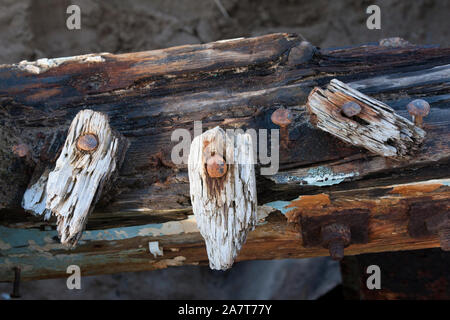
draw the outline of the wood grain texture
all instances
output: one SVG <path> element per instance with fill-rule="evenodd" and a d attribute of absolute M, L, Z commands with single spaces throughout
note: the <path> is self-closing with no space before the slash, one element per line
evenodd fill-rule
<path fill-rule="evenodd" d="M 130 147 L 115 187 L 114 199 L 104 198 L 95 210 L 102 224 L 121 221 L 117 225 L 166 221 L 185 218 L 190 206 L 187 165 L 174 165 L 170 159 L 171 150 L 176 143 L 169 138 L 175 128 L 192 129 L 194 120 L 202 120 L 204 131 L 219 125 L 224 128 L 278 129 L 270 120 L 270 116 L 280 105 L 290 109 L 295 119 L 288 128 L 289 144 L 287 151 L 280 159 L 280 171 L 275 176 L 260 176 L 257 164 L 258 197 L 263 203 L 279 199 L 287 200 L 304 193 L 318 192 L 322 187 L 349 188 L 348 182 L 371 179 L 372 183 L 384 183 L 377 178 L 394 170 L 399 174 L 408 167 L 420 168 L 435 160 L 448 165 L 449 143 L 448 79 L 450 59 L 450 49 L 410 47 L 393 49 L 375 45 L 335 50 L 317 50 L 294 35 L 276 34 L 261 37 L 119 55 L 102 55 L 104 62 L 82 62 L 77 59 L 68 60 L 38 74 L 26 72 L 15 66 L 1 66 L 0 71 L 0 93 L 4 124 L 17 129 L 16 139 L 30 146 L 32 157 L 37 166 L 58 154 L 71 120 L 80 109 L 87 108 L 107 114 L 112 125 L 130 141 Z M 327 84 L 334 77 L 393 107 L 398 114 L 408 118 L 405 106 L 409 100 L 425 94 L 432 107 L 431 113 L 425 120 L 425 130 L 428 136 L 421 151 L 410 161 L 392 161 L 351 146 L 311 126 L 304 104 L 311 90 L 316 86 Z M 24 191 L 35 167 L 26 166 L 25 161 L 16 158 L 11 150 L 13 142 L 9 141 L 0 147 L 11 160 L 1 164 L 6 180 L 9 175 L 17 176 L 12 185 L 0 195 L 4 208 L 14 210 L 20 209 L 20 198 L 10 196 Z M 441 171 L 428 174 L 426 179 L 444 177 Z M 324 182 L 318 173 L 327 171 L 332 178 Z M 415 178 L 405 173 L 403 183 Z M 305 47 L 312 50 L 297 50 L 292 49 Z M 389 79 L 381 82 L 380 77 Z"/>
<path fill-rule="evenodd" d="M 338 138 L 355 146 L 364 148 L 378 155 L 393 158 L 409 158 L 413 156 L 419 151 L 425 137 L 425 132 L 408 120 L 398 115 L 387 105 L 360 92 L 337 80 L 333 79 L 325 89 L 315 88 L 308 97 L 307 110 L 311 114 L 314 125 Z M 342 114 L 342 106 L 350 101 L 360 107 L 360 112 L 356 115 L 349 117 Z"/>
<path fill-rule="evenodd" d="M 187 164 L 173 164 L 170 152 L 177 142 L 171 141 L 171 132 L 179 127 L 193 131 L 193 122 L 201 119 L 204 131 L 219 126 L 225 129 L 279 129 L 270 120 L 271 114 L 280 107 L 289 108 L 294 120 L 287 128 L 287 148 L 280 158 L 280 171 L 272 176 L 261 176 L 261 164 L 256 163 L 257 196 L 260 208 L 269 203 L 283 212 L 289 211 L 285 206 L 293 201 L 322 194 L 328 195 L 330 203 L 341 194 L 348 192 L 348 197 L 383 194 L 392 186 L 447 179 L 450 168 L 450 48 L 428 47 L 389 48 L 373 44 L 350 48 L 318 49 L 291 34 L 276 34 L 266 36 L 121 55 L 101 54 L 93 61 L 72 58 L 35 73 L 24 70 L 15 65 L 0 65 L 0 201 L 1 279 L 11 280 L 10 266 L 22 265 L 25 279 L 64 276 L 67 265 L 77 262 L 87 274 L 154 269 L 175 265 L 207 263 L 206 249 L 192 219 Z M 110 192 L 104 193 L 90 217 L 78 247 L 69 253 L 51 238 L 57 235 L 55 219 L 45 222 L 24 212 L 19 205 L 28 183 L 34 184 L 48 167 L 53 167 L 61 152 L 71 121 L 79 111 L 87 108 L 107 114 L 111 125 L 131 142 L 118 177 Z M 405 107 L 414 98 L 424 98 L 431 104 L 431 113 L 424 120 L 425 139 L 421 148 L 413 158 L 406 160 L 389 159 L 352 146 L 312 126 L 305 105 L 310 92 L 316 87 L 325 87 L 332 79 L 336 79 L 390 106 L 400 116 L 410 119 Z M 400 195 L 377 211 L 378 197 L 368 201 L 372 205 L 369 244 L 346 247 L 346 254 L 439 247 L 438 237 L 411 238 L 407 232 L 409 201 L 436 201 L 438 194 L 419 193 L 415 196 Z M 237 260 L 295 258 L 329 254 L 324 248 L 303 248 L 298 228 L 279 213 L 271 213 L 251 232 Z M 158 241 L 164 255 L 156 258 L 148 252 L 149 241 Z M 30 148 L 29 160 L 14 153 L 14 146 L 24 144 Z M 440 198 L 446 199 L 448 181 L 439 190 Z"/>
<path fill-rule="evenodd" d="M 54 168 L 50 171 L 46 170 L 36 183 L 25 191 L 22 203 L 22 207 L 36 215 L 44 215 L 47 220 L 51 214 L 57 217 L 57 228 L 61 243 L 69 247 L 74 247 L 82 235 L 89 214 L 93 209 L 107 183 L 112 182 L 115 173 L 119 170 L 127 144 L 123 137 L 111 129 L 106 115 L 90 110 L 83 110 L 76 115 L 69 129 L 66 141 Z M 92 138 L 90 151 L 81 147 L 80 141 L 87 136 Z"/>
<path fill-rule="evenodd" d="M 189 156 L 189 171 L 190 191 L 192 207 L 200 232 L 205 240 L 211 269 L 224 270 L 231 268 L 235 258 L 245 242 L 248 232 L 254 229 L 257 219 L 256 209 L 257 205 L 257 200 L 252 138 L 249 134 L 236 134 L 224 131 L 219 126 L 207 131 L 196 137 L 192 143 Z M 206 169 L 206 164 L 208 157 L 218 155 L 224 158 L 228 168 L 225 175 L 220 178 L 211 178 Z"/>
<path fill-rule="evenodd" d="M 203 239 L 196 225 L 195 217 L 191 215 L 187 219 L 156 224 L 85 231 L 77 247 L 69 252 L 54 238 L 58 233 L 54 230 L 40 230 L 36 228 L 12 228 L 0 226 L 1 241 L 0 274 L 0 281 L 11 281 L 13 277 L 12 267 L 19 264 L 22 269 L 22 276 L 24 280 L 58 277 L 67 277 L 66 270 L 68 265 L 75 264 L 79 265 L 84 275 L 111 273 L 128 271 L 151 270 L 184 265 L 208 265 L 208 258 Z M 345 255 L 354 255 L 364 253 L 409 250 L 439 247 L 439 239 L 437 235 L 427 235 L 416 238 L 410 237 L 408 230 L 410 206 L 416 203 L 431 203 L 440 199 L 450 199 L 450 179 L 425 182 L 383 187 L 371 187 L 358 190 L 329 192 L 321 196 L 302 196 L 294 201 L 270 204 L 277 210 L 259 206 L 258 211 L 258 222 L 255 230 L 250 233 L 236 261 L 263 259 L 302 258 L 329 255 L 329 251 L 321 246 L 304 247 L 299 223 L 287 223 L 286 216 L 279 212 L 293 212 L 286 215 L 291 217 L 303 210 L 308 214 L 315 215 L 327 214 L 339 208 L 366 208 L 370 211 L 369 224 L 369 242 L 364 244 L 353 244 L 345 249 Z M 155 257 L 149 250 L 149 242 L 156 242 L 164 255 Z"/>

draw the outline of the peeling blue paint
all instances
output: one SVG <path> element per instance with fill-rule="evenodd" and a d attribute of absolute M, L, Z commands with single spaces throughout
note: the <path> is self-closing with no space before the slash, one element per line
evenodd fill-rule
<path fill-rule="evenodd" d="M 297 182 L 301 184 L 304 184 L 304 180 L 299 177 L 286 174 L 287 173 L 280 173 L 270 177 L 278 184 L 286 184 L 294 182 Z"/>
<path fill-rule="evenodd" d="M 288 201 L 273 201 L 275 202 L 266 203 L 265 205 L 269 206 L 275 209 L 280 211 L 281 213 L 285 215 L 288 212 L 296 208 L 287 208 L 285 207 L 292 203 Z"/>
<path fill-rule="evenodd" d="M 0 239 L 11 246 L 12 248 L 16 248 L 21 246 L 28 245 L 28 241 L 34 241 L 38 245 L 43 246 L 49 242 L 45 239 L 50 239 L 55 236 L 57 236 L 57 231 L 43 231 L 36 229 L 31 229 L 9 228 L 0 225 Z"/>
<path fill-rule="evenodd" d="M 142 251 L 149 250 L 145 247 L 132 248 L 117 252 L 94 254 L 90 252 L 76 252 L 67 249 L 55 238 L 57 234 L 56 230 L 44 231 L 36 228 L 24 229 L 0 226 L 0 238 L 3 244 L 3 248 L 0 252 L 0 281 L 10 281 L 14 279 L 13 266 L 20 266 L 23 274 L 32 273 L 40 273 L 44 277 L 47 271 L 52 273 L 56 270 L 64 272 L 69 265 L 76 264 L 85 269 L 90 265 L 102 265 L 124 263 L 130 263 L 134 260 L 142 262 L 142 258 L 132 258 Z M 173 233 L 194 232 L 190 224 L 195 224 L 195 220 L 187 219 L 186 220 L 170 222 L 162 224 L 150 224 L 139 226 L 90 231 L 85 231 L 79 245 L 91 240 L 121 240 L 141 236 L 150 237 Z M 125 257 L 122 262 L 121 256 Z"/>

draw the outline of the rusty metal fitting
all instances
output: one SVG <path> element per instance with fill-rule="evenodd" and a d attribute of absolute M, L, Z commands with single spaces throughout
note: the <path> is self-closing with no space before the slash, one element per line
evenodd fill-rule
<path fill-rule="evenodd" d="M 361 106 L 358 104 L 354 102 L 350 101 L 351 102 L 348 102 L 343 105 L 341 110 L 344 115 L 349 118 L 358 115 L 361 111 Z"/>
<path fill-rule="evenodd" d="M 349 227 L 342 224 L 335 223 L 329 225 L 323 226 L 321 230 L 322 244 L 324 247 L 329 249 L 330 255 L 333 260 L 341 260 L 344 256 L 344 248 L 350 244 L 351 240 L 351 232 Z"/>
<path fill-rule="evenodd" d="M 278 108 L 275 112 L 274 111 L 271 117 L 271 121 L 275 124 L 280 126 L 281 127 L 286 127 L 290 124 L 292 123 L 292 115 L 289 109 L 288 109 L 281 107 L 282 108 Z"/>
<path fill-rule="evenodd" d="M 30 147 L 26 144 L 17 144 L 12 147 L 12 152 L 13 150 L 14 155 L 24 160 L 26 165 L 29 167 L 34 167 L 34 161 L 33 161 L 31 152 Z"/>
<path fill-rule="evenodd" d="M 428 102 L 422 99 L 417 99 L 412 101 L 407 105 L 407 109 L 410 115 L 411 115 L 414 122 L 416 126 L 422 127 L 423 123 L 423 117 L 427 116 L 429 114 L 430 110 L 430 106 Z"/>
<path fill-rule="evenodd" d="M 224 176 L 227 172 L 227 166 L 225 161 L 222 156 L 216 154 L 208 158 L 206 162 L 206 166 L 208 174 L 211 178 L 219 178 Z"/>
<path fill-rule="evenodd" d="M 93 152 L 97 148 L 99 143 L 96 135 L 91 133 L 87 133 L 80 136 L 77 140 L 76 146 L 78 150 L 86 152 Z"/>
<path fill-rule="evenodd" d="M 13 287 L 13 291 L 10 296 L 12 298 L 19 298 L 21 297 L 20 292 L 20 275 L 21 271 L 20 267 L 15 267 L 13 268 L 14 272 L 14 278 Z"/>
<path fill-rule="evenodd" d="M 292 115 L 290 111 L 290 110 L 283 107 L 282 107 L 275 110 L 271 116 L 271 120 L 272 122 L 280 127 L 280 133 L 281 145 L 282 149 L 286 150 L 288 147 L 289 136 L 288 127 L 292 122 Z"/>
<path fill-rule="evenodd" d="M 14 145 L 12 148 L 14 154 L 21 158 L 26 157 L 28 157 L 30 154 L 30 148 L 25 144 L 17 144 L 19 145 Z"/>

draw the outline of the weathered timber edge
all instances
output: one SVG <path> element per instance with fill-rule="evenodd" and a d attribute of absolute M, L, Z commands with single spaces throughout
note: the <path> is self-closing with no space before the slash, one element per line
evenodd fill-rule
<path fill-rule="evenodd" d="M 63 276 L 69 262 L 77 262 L 87 274 L 153 269 L 172 265 L 206 263 L 206 252 L 198 232 L 161 233 L 146 230 L 170 228 L 184 230 L 191 214 L 187 165 L 174 165 L 170 160 L 170 152 L 175 143 L 169 138 L 175 128 L 193 129 L 193 121 L 202 120 L 204 130 L 219 125 L 223 128 L 279 129 L 269 120 L 273 111 L 282 105 L 294 114 L 294 122 L 288 129 L 288 149 L 281 154 L 280 172 L 272 176 L 256 175 L 259 206 L 269 203 L 281 210 L 302 195 L 330 194 L 330 199 L 342 192 L 358 195 L 361 190 L 374 190 L 395 185 L 448 179 L 450 147 L 450 49 L 414 46 L 390 48 L 374 44 L 350 48 L 319 50 L 290 34 L 277 34 L 248 39 L 241 39 L 122 55 L 101 54 L 0 66 L 0 189 L 0 238 L 1 280 L 11 280 L 10 266 L 23 264 L 23 279 Z M 24 212 L 19 205 L 26 186 L 40 174 L 42 169 L 53 164 L 65 139 L 70 122 L 78 111 L 87 108 L 109 115 L 111 126 L 125 136 L 130 143 L 124 162 L 112 191 L 105 195 L 90 216 L 82 246 L 72 251 L 62 250 L 54 240 L 54 221 L 47 223 Z M 431 105 L 431 113 L 425 120 L 424 129 L 427 133 L 422 149 L 409 161 L 397 161 L 373 155 L 367 151 L 353 147 L 312 126 L 304 104 L 313 87 L 326 85 L 333 77 L 366 94 L 389 105 L 401 116 L 409 118 L 404 106 L 413 98 L 425 98 Z M 252 232 L 238 259 L 267 259 L 327 255 L 323 248 L 303 248 L 295 225 L 286 224 L 286 218 L 276 212 L 270 214 L 262 225 Z M 375 232 L 367 245 L 348 247 L 346 254 L 422 248 L 439 246 L 438 238 L 413 239 L 405 232 L 407 209 L 399 203 L 390 207 L 384 220 L 390 233 L 378 229 L 379 221 L 375 218 L 369 229 Z M 165 256 L 154 259 L 148 248 L 148 241 L 160 241 Z M 12 148 L 18 145 L 26 145 L 31 152 L 22 158 Z M 440 197 L 447 199 L 446 190 Z"/>
<path fill-rule="evenodd" d="M 208 260 L 203 239 L 198 231 L 194 217 L 190 216 L 187 220 L 110 229 L 85 231 L 77 248 L 68 251 L 60 244 L 55 230 L 23 229 L 0 226 L 2 237 L 0 244 L 2 255 L 0 259 L 0 281 L 13 281 L 12 267 L 21 266 L 21 279 L 28 280 L 68 276 L 65 269 L 72 264 L 79 265 L 84 275 L 89 275 L 129 271 L 152 270 L 181 265 L 208 265 Z M 321 247 L 303 247 L 299 224 L 289 223 L 282 213 L 295 220 L 297 215 L 304 211 L 311 215 L 329 215 L 337 209 L 366 208 L 370 211 L 369 228 L 369 242 L 365 244 L 353 244 L 344 250 L 346 255 L 352 255 L 364 253 L 420 249 L 440 246 L 438 236 L 430 235 L 413 238 L 409 236 L 410 206 L 444 201 L 443 209 L 450 207 L 450 179 L 424 182 L 386 187 L 378 187 L 309 196 L 302 196 L 291 202 L 274 202 L 259 210 L 259 222 L 255 230 L 251 232 L 236 261 L 263 259 L 301 258 L 330 255 L 328 250 Z M 149 249 L 149 243 L 157 241 L 163 255 L 154 255 Z"/>

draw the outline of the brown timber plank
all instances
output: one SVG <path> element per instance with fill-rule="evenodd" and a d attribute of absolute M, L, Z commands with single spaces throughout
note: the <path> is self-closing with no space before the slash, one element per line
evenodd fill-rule
<path fill-rule="evenodd" d="M 203 240 L 196 228 L 195 221 L 190 219 L 159 224 L 90 231 L 85 232 L 77 248 L 67 252 L 55 237 L 56 231 L 45 231 L 34 228 L 26 229 L 8 228 L 0 225 L 0 233 L 4 236 L 0 243 L 3 255 L 0 259 L 0 281 L 10 281 L 13 276 L 12 267 L 18 265 L 22 268 L 22 277 L 26 280 L 66 276 L 66 267 L 71 264 L 78 264 L 85 275 L 157 269 L 173 266 L 207 264 L 207 258 Z M 286 216 L 292 221 L 297 221 L 298 214 L 319 215 L 326 215 L 338 209 L 366 208 L 370 211 L 369 226 L 369 242 L 365 244 L 354 244 L 345 249 L 345 255 L 439 247 L 439 239 L 433 235 L 416 238 L 411 238 L 408 233 L 409 213 L 411 204 L 424 203 L 432 203 L 443 200 L 448 202 L 450 198 L 450 181 L 446 179 L 384 187 L 375 187 L 358 190 L 342 191 L 311 196 L 301 196 L 296 200 L 280 205 L 289 209 L 285 216 L 276 211 L 263 218 L 257 228 L 249 234 L 248 239 L 236 261 L 264 259 L 301 258 L 329 255 L 328 250 L 320 247 L 303 247 L 300 224 L 287 222 Z M 149 251 L 148 244 L 157 240 L 165 255 L 154 257 Z"/>
<path fill-rule="evenodd" d="M 193 129 L 193 121 L 202 120 L 204 130 L 219 125 L 223 128 L 279 129 L 270 120 L 271 113 L 281 105 L 291 110 L 295 120 L 289 127 L 289 148 L 280 157 L 280 171 L 274 176 L 257 176 L 259 206 L 274 201 L 286 201 L 295 205 L 287 216 L 301 212 L 302 196 L 326 193 L 331 198 L 330 206 L 317 212 L 327 214 L 338 207 L 370 207 L 370 242 L 362 245 L 353 245 L 346 249 L 346 254 L 418 249 L 440 246 L 437 237 L 409 238 L 407 231 L 409 205 L 418 201 L 448 200 L 450 133 L 450 49 L 421 47 L 389 48 L 373 45 L 330 50 L 305 46 L 300 37 L 288 34 L 275 35 L 119 55 L 99 54 L 92 57 L 50 61 L 51 67 L 30 63 L 0 66 L 0 280 L 12 280 L 11 266 L 22 265 L 23 279 L 33 279 L 66 276 L 65 269 L 69 264 L 79 264 L 86 274 L 157 269 L 173 265 L 207 263 L 203 241 L 198 232 L 170 233 L 156 231 L 169 226 L 182 231 L 191 213 L 186 165 L 175 166 L 170 160 L 170 151 L 176 143 L 169 140 L 175 128 Z M 69 125 L 76 113 L 85 108 L 107 113 L 111 125 L 131 142 L 113 192 L 104 196 L 91 215 L 81 245 L 72 251 L 63 250 L 55 239 L 54 222 L 47 223 L 24 212 L 19 205 L 26 187 L 45 166 L 53 164 L 65 139 Z M 391 106 L 400 116 L 409 117 L 404 106 L 413 98 L 425 98 L 431 105 L 431 113 L 425 120 L 426 137 L 423 147 L 415 157 L 407 161 L 396 161 L 379 157 L 347 144 L 312 126 L 304 105 L 311 90 L 316 86 L 324 86 L 334 77 Z M 328 255 L 326 248 L 303 248 L 298 228 L 279 213 L 271 213 L 252 234 L 237 260 L 292 258 Z M 394 184 L 423 183 L 438 178 L 442 186 L 433 191 L 421 190 L 417 194 L 388 194 Z M 25 143 L 30 149 L 32 162 L 13 153 L 13 146 Z M 158 241 L 164 249 L 164 256 L 155 258 L 149 252 L 148 241 Z M 36 73 L 25 70 L 26 66 L 34 66 Z"/>

